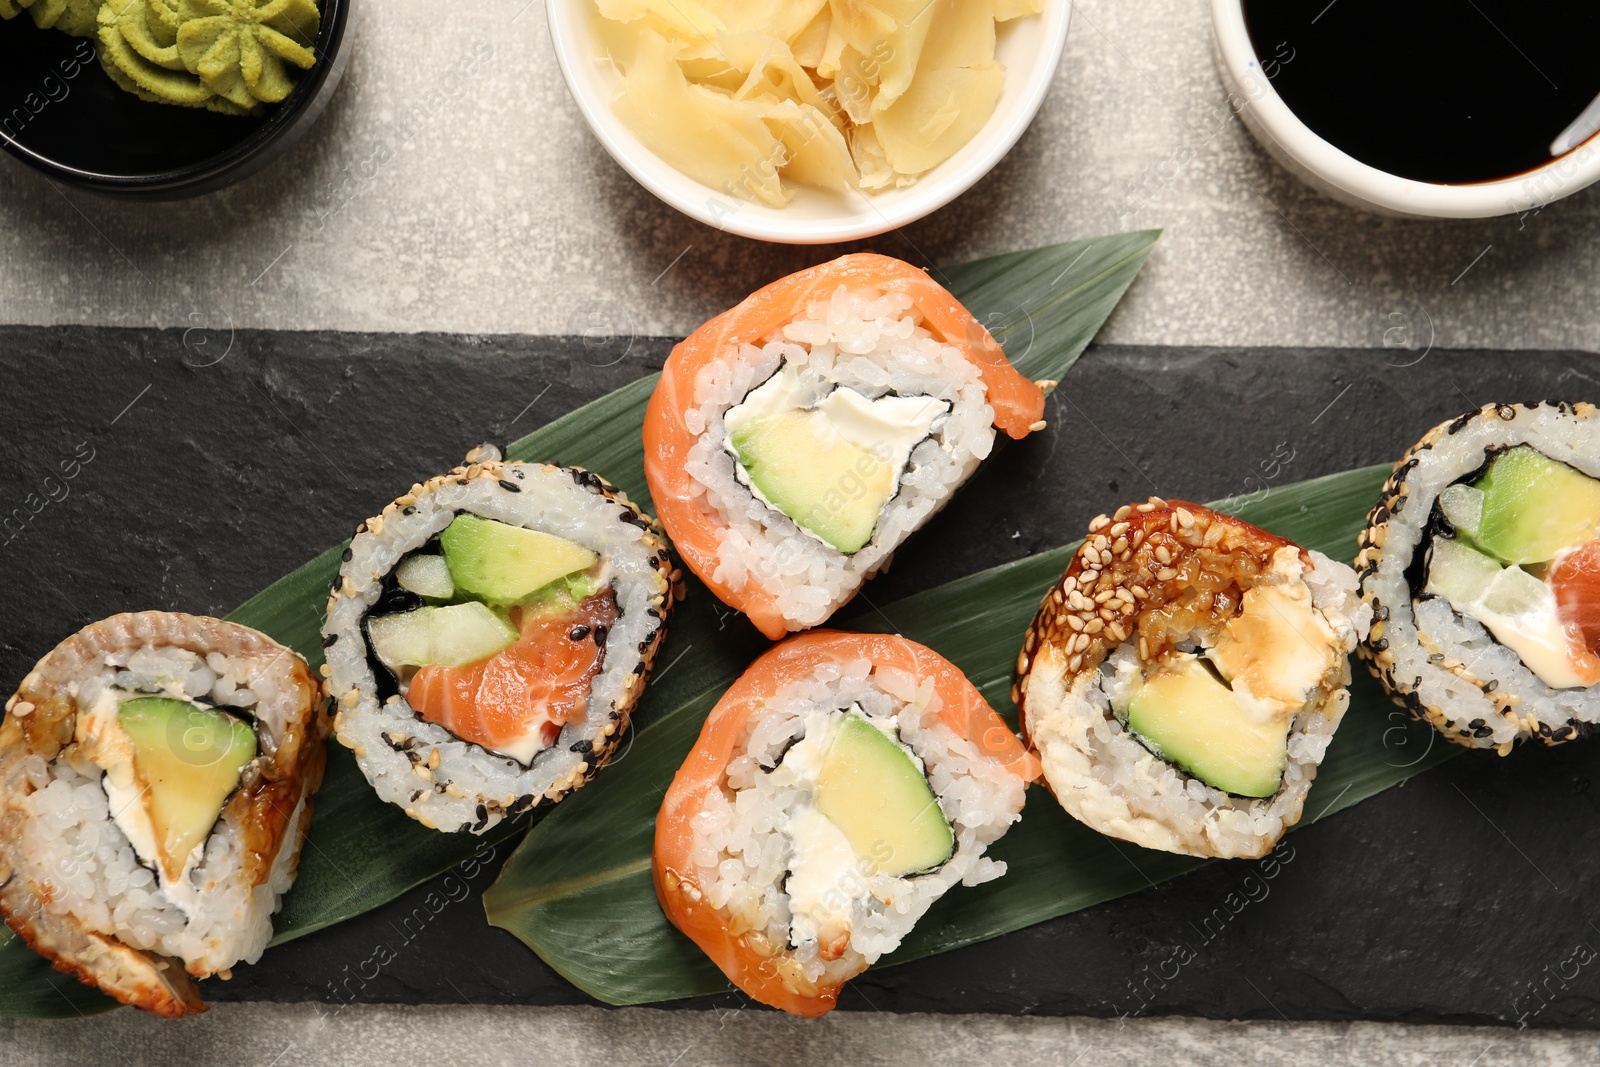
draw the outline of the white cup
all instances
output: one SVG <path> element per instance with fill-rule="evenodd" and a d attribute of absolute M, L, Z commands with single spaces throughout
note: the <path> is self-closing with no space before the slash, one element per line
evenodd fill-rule
<path fill-rule="evenodd" d="M 1430 183 L 1403 178 L 1362 163 L 1320 137 L 1295 115 L 1273 87 L 1253 47 L 1245 23 L 1242 0 L 1211 0 L 1218 69 L 1236 113 L 1255 137 L 1282 165 L 1330 197 L 1365 210 L 1392 216 L 1438 218 L 1479 218 L 1533 212 L 1600 180 L 1600 135 L 1592 136 L 1575 149 L 1535 169 L 1501 180 L 1459 184 Z"/>

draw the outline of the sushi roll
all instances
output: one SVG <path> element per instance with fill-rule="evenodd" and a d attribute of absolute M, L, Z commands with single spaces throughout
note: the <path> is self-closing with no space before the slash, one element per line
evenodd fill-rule
<path fill-rule="evenodd" d="M 958 884 L 975 885 L 1001 876 L 1006 866 L 983 855 L 1018 817 L 1037 766 L 1008 727 L 956 667 L 929 649 L 900 637 L 819 631 L 787 639 L 756 660 L 712 709 L 695 746 L 668 789 L 657 819 L 653 863 L 655 887 L 666 916 L 710 957 L 739 989 L 760 1002 L 800 1016 L 818 1016 L 833 1009 L 843 984 L 896 947 L 933 903 Z"/>
<path fill-rule="evenodd" d="M 996 427 L 1015 439 L 1043 427 L 1044 387 L 1021 376 L 983 326 L 927 273 L 895 259 L 862 252 L 778 280 L 702 326 L 673 350 L 650 401 L 644 427 L 646 476 L 663 521 L 686 565 L 724 602 L 743 612 L 771 639 L 822 623 L 888 562 L 894 549 L 944 505 L 993 448 Z"/>
<path fill-rule="evenodd" d="M 1600 718 L 1600 454 L 1600 416 L 1591 404 L 1488 405 L 1433 428 L 1396 466 L 1364 531 L 1357 563 L 1361 594 L 1376 616 L 1360 654 L 1394 698 L 1455 743 L 1507 753 L 1520 741 L 1558 743 L 1588 734 Z"/>
<path fill-rule="evenodd" d="M 1151 848 L 1204 857 L 1259 857 L 1301 816 L 1305 796 L 1348 704 L 1349 653 L 1369 626 L 1351 568 L 1239 520 L 1191 503 L 1153 499 L 1095 518 L 1061 581 L 1049 590 L 1026 636 L 1013 695 L 1021 710 L 1024 735 L 1040 758 L 1046 782 L 1068 813 L 1102 833 Z"/>
<path fill-rule="evenodd" d="M 257 961 L 272 935 L 272 916 L 292 882 L 324 769 L 329 721 L 318 680 L 300 656 L 252 629 L 215 619 L 157 612 L 118 615 L 84 628 L 41 659 L 7 703 L 0 729 L 0 909 L 12 930 L 56 967 L 127 1004 L 172 1018 L 206 1011 L 194 978 L 227 977 L 236 963 Z"/>
<path fill-rule="evenodd" d="M 466 465 L 417 486 L 360 526 L 345 554 L 323 628 L 329 694 L 337 703 L 336 733 L 380 797 L 433 830 L 483 832 L 505 818 L 557 800 L 586 781 L 617 746 L 644 686 L 674 601 L 675 569 L 654 521 L 603 479 L 583 469 L 502 461 L 498 451 L 486 445 L 469 454 Z"/>

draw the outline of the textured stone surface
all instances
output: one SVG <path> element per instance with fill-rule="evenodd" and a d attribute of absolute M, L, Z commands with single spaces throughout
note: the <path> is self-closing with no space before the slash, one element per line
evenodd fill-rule
<path fill-rule="evenodd" d="M 270 170 L 235 188 L 195 202 L 132 206 L 59 191 L 6 157 L 0 167 L 0 320 L 16 322 L 176 326 L 231 320 L 242 327 L 680 335 L 761 283 L 840 250 L 769 247 L 703 227 L 659 203 L 611 161 L 585 127 L 552 60 L 542 5 L 534 0 L 480 0 L 441 18 L 425 0 L 374 0 L 358 5 L 346 85 L 308 138 Z M 942 263 L 1130 226 L 1166 226 L 1168 235 L 1102 340 L 1122 343 L 1376 346 L 1398 324 L 1435 335 L 1441 347 L 1556 348 L 1600 346 L 1600 325 L 1591 313 L 1600 196 L 1584 193 L 1533 218 L 1467 223 L 1400 222 L 1363 215 L 1319 197 L 1265 158 L 1231 114 L 1212 68 L 1207 5 L 1196 0 L 1079 1 L 1065 61 L 1037 122 L 1009 157 L 970 193 L 931 218 L 867 243 L 881 252 Z"/>
<path fill-rule="evenodd" d="M 506 440 L 659 365 L 668 342 L 644 339 L 625 349 L 560 338 L 200 332 L 14 327 L 0 329 L 0 373 L 31 386 L 0 397 L 0 504 L 16 526 L 0 550 L 8 602 L 28 606 L 3 628 L 0 677 L 15 680 L 60 637 L 98 616 L 135 606 L 222 612 L 332 542 L 410 483 L 450 464 L 478 440 Z M 958 953 L 871 973 L 851 985 L 841 1004 L 849 1012 L 912 1011 L 1498 1023 L 1590 1027 L 1600 1024 L 1600 968 L 1570 962 L 1581 946 L 1600 945 L 1588 904 L 1600 891 L 1596 813 L 1600 750 L 1583 743 L 1504 759 L 1473 753 L 1293 837 L 1294 856 L 1272 880 L 1248 863 L 1224 865 Z M 1590 355 L 1185 349 L 1108 346 L 1090 349 L 1051 401 L 1050 432 L 1006 448 L 865 593 L 876 603 L 1074 538 L 1094 513 L 1152 492 L 1208 499 L 1393 458 L 1434 422 L 1488 400 L 1587 396 L 1600 362 Z M 507 935 L 486 926 L 474 897 L 440 886 L 457 903 L 408 928 L 427 887 L 357 920 L 284 946 L 207 993 L 212 1000 L 317 1001 L 325 1013 L 347 1002 L 573 1005 L 587 1000 Z M 86 442 L 94 454 L 71 481 L 45 479 Z M 24 524 L 14 514 L 31 493 L 57 496 Z M 359 972 L 381 942 L 396 958 L 375 975 Z M 1251 899 L 1234 917 L 1214 917 L 1234 891 Z M 1173 966 L 1181 945 L 1196 959 Z"/>
<path fill-rule="evenodd" d="M 686 1013 L 641 1009 L 610 1011 L 588 1008 L 518 1009 L 463 1005 L 415 1008 L 357 1006 L 324 1015 L 284 1005 L 221 1005 L 199 1018 L 176 1025 L 126 1012 L 82 1022 L 26 1023 L 0 1019 L 0 1067 L 98 1064 L 159 1065 L 199 1062 L 284 1067 L 354 1067 L 448 1063 L 460 1067 L 503 1067 L 532 1063 L 587 1065 L 646 1064 L 727 1065 L 753 1063 L 799 1067 L 832 1062 L 873 1065 L 914 1062 L 931 1067 L 964 1067 L 975 1062 L 1097 1066 L 1160 1063 L 1177 1067 L 1261 1067 L 1288 1063 L 1341 1067 L 1410 1067 L 1445 1064 L 1467 1067 L 1559 1067 L 1593 1063 L 1600 1054 L 1600 1040 L 1591 1035 L 1372 1024 L 1223 1023 L 1177 1020 L 1106 1021 L 969 1016 L 837 1014 L 812 1022 L 759 1011 Z"/>

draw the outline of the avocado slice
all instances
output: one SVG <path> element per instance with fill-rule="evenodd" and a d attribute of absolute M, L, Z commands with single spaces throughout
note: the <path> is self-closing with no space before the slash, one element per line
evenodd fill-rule
<path fill-rule="evenodd" d="M 729 436 L 730 443 L 753 484 L 772 506 L 837 550 L 850 555 L 869 543 L 882 509 L 896 492 L 896 471 L 884 460 L 837 434 L 822 410 L 794 410 L 753 419 Z"/>
<path fill-rule="evenodd" d="M 1270 797 L 1278 791 L 1287 761 L 1288 717 L 1264 722 L 1238 703 L 1231 690 L 1195 656 L 1185 654 L 1162 666 L 1146 680 L 1129 703 L 1127 725 L 1156 754 L 1206 784 L 1241 797 Z"/>
<path fill-rule="evenodd" d="M 520 633 L 510 622 L 480 602 L 469 601 L 453 605 L 419 608 L 405 612 L 371 618 L 367 624 L 368 636 L 379 659 L 392 670 L 405 666 L 438 665 L 460 667 L 486 659 L 518 640 Z"/>
<path fill-rule="evenodd" d="M 513 604 L 559 579 L 589 568 L 599 559 L 595 553 L 571 541 L 546 533 L 462 513 L 441 533 L 440 541 L 455 592 L 496 604 Z"/>
<path fill-rule="evenodd" d="M 166 697 L 137 697 L 121 704 L 116 719 L 132 745 L 133 769 L 153 832 L 160 865 L 169 882 L 181 877 L 191 853 L 209 837 L 226 801 L 238 786 L 243 769 L 257 756 L 257 732 L 246 722 L 222 711 Z"/>
<path fill-rule="evenodd" d="M 1584 545 L 1600 533 L 1600 482 L 1565 464 L 1550 459 L 1529 446 L 1523 444 L 1496 455 L 1474 487 L 1483 492 L 1482 513 L 1473 539 L 1478 547 L 1506 563 L 1522 565 L 1544 563 L 1554 558 L 1560 550 Z"/>
<path fill-rule="evenodd" d="M 878 873 L 898 877 L 934 870 L 949 860 L 954 853 L 954 835 L 922 770 L 902 746 L 858 714 L 851 711 L 836 728 L 816 779 L 815 807 L 844 834 L 856 854 Z"/>

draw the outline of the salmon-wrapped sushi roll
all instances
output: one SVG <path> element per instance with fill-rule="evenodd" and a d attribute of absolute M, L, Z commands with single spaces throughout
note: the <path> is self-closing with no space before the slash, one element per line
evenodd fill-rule
<path fill-rule="evenodd" d="M 1352 568 L 1244 522 L 1193 503 L 1153 499 L 1095 519 L 1062 580 L 1047 593 L 1024 641 L 1014 691 L 1025 735 L 1041 759 L 1045 779 L 1065 810 L 1095 830 L 1142 846 L 1196 856 L 1251 857 L 1263 856 L 1301 815 L 1304 798 L 1348 705 L 1349 653 L 1367 630 L 1371 612 L 1358 600 Z"/>
<path fill-rule="evenodd" d="M 258 960 L 272 935 L 272 915 L 293 881 L 325 763 L 329 721 L 317 679 L 300 656 L 254 630 L 217 619 L 143 611 L 98 621 L 64 641 L 34 667 L 8 702 L 0 733 L 0 907 L 9 926 L 53 965 L 127 1004 L 173 1018 L 205 1011 L 194 978 L 229 977 L 232 966 Z"/>
<path fill-rule="evenodd" d="M 758 659 L 719 701 L 666 794 L 656 823 L 654 872 L 657 894 L 669 919 L 699 945 L 741 991 L 766 1004 L 803 1017 L 820 1015 L 834 1008 L 842 985 L 899 944 L 932 903 L 958 884 L 975 885 L 1003 875 L 1004 866 L 982 854 L 1018 817 L 1037 766 L 1011 731 L 955 666 L 924 646 L 898 637 L 818 631 L 788 639 Z"/>
<path fill-rule="evenodd" d="M 1043 426 L 1044 387 L 1019 375 L 992 337 L 954 297 L 920 270 L 892 258 L 862 252 L 778 280 L 704 325 L 673 349 L 649 405 L 644 428 L 646 475 L 664 524 L 688 567 L 723 601 L 742 611 L 771 639 L 822 623 L 888 562 L 894 549 L 941 508 L 993 448 L 996 428 L 1017 439 Z"/>
<path fill-rule="evenodd" d="M 431 829 L 481 833 L 505 818 L 553 802 L 587 781 L 619 743 L 648 676 L 675 598 L 670 554 L 653 521 L 619 491 L 591 472 L 545 464 L 501 462 L 498 451 L 486 445 L 469 455 L 467 464 L 413 489 L 360 526 L 346 553 L 323 628 L 329 693 L 337 702 L 336 732 L 380 797 Z"/>

